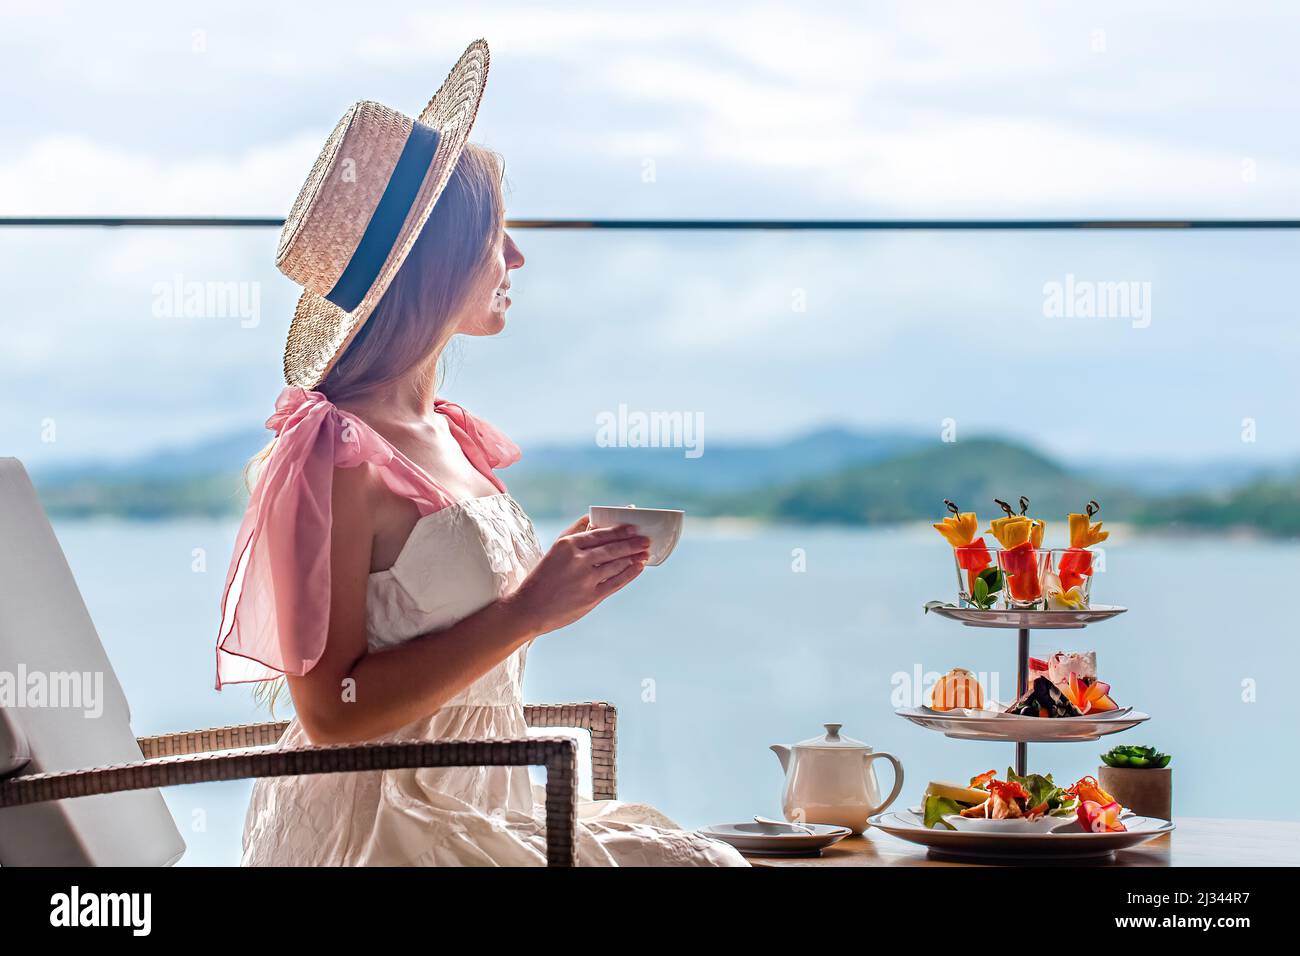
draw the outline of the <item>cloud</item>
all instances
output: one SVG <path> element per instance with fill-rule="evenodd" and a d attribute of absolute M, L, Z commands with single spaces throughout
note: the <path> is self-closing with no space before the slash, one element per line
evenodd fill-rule
<path fill-rule="evenodd" d="M 493 45 L 493 79 L 476 134 L 507 155 L 515 215 L 756 216 L 1287 215 L 1300 191 L 1300 133 L 1284 117 L 1296 76 L 1287 13 L 1269 17 L 1238 4 L 1148 7 L 1101 2 L 1084 8 L 837 4 L 804 8 L 663 2 L 647 6 L 497 4 L 434 12 L 404 3 L 317 3 L 310 18 L 275 5 L 236 3 L 196 11 L 167 4 L 78 8 L 75 30 L 37 4 L 8 8 L 0 55 L 11 105 L 0 121 L 0 214 L 146 214 L 283 215 L 340 111 L 362 95 L 417 109 L 467 40 L 484 34 Z M 1040 430 L 1108 447 L 1209 448 L 1201 423 L 1237 403 L 1262 419 L 1289 407 L 1285 369 L 1296 352 L 1285 282 L 1295 243 L 1287 235 L 669 234 L 528 233 L 512 323 L 499 341 L 467 343 L 451 394 L 528 439 L 589 429 L 593 410 L 628 403 L 704 410 L 712 434 L 772 434 L 847 416 L 863 422 L 937 421 L 979 382 L 980 411 L 995 426 L 1022 416 L 990 374 L 992 357 L 1009 343 L 1053 384 L 1086 354 L 1103 360 L 1107 378 L 1075 418 Z M 279 382 L 278 359 L 295 289 L 272 266 L 275 231 L 12 230 L 0 234 L 7 302 L 0 316 L 5 450 L 46 456 L 123 449 L 263 419 Z M 1159 283 L 1156 325 L 1141 338 L 1119 327 L 1045 326 L 1039 313 L 1042 282 L 1069 272 L 1089 278 L 1153 278 Z M 174 277 L 261 282 L 263 321 L 254 329 L 226 320 L 158 320 L 149 314 L 152 285 Z M 61 445 L 41 447 L 38 424 L 47 414 L 60 420 Z M 1098 24 L 1107 31 L 1104 55 L 1089 46 Z M 1155 422 L 1170 401 L 1182 406 L 1176 421 Z M 808 313 L 792 310 L 797 288 L 808 289 Z M 1232 402 L 1199 386 L 1207 380 L 1234 392 Z M 642 160 L 656 160 L 656 182 L 642 182 Z M 546 402 L 520 400 L 530 387 L 546 391 Z M 205 30 L 205 51 L 193 50 L 193 29 Z"/>
<path fill-rule="evenodd" d="M 115 147 L 77 135 L 54 135 L 38 138 L 0 162 L 0 209 L 7 215 L 274 215 L 288 208 L 325 137 L 304 135 L 266 144 L 249 144 L 232 157 L 171 157 L 152 150 Z"/>
<path fill-rule="evenodd" d="M 621 158 L 668 156 L 695 166 L 729 170 L 751 183 L 763 175 L 781 190 L 804 190 L 815 201 L 843 200 L 847 217 L 866 208 L 896 215 L 1054 215 L 1066 210 L 1093 209 L 1094 214 L 1139 215 L 1155 207 L 1180 213 L 1230 215 L 1264 196 L 1293 195 L 1300 186 L 1300 163 L 1281 157 L 1260 157 L 1211 145 L 1167 141 L 1139 131 L 1109 130 L 1076 117 L 1001 114 L 984 105 L 978 110 L 916 109 L 866 115 L 861 92 L 827 77 L 822 85 L 793 84 L 686 58 L 621 57 L 604 65 L 605 81 L 628 97 L 670 106 L 657 125 L 643 124 L 635 136 L 619 129 L 591 136 L 592 147 Z"/>
<path fill-rule="evenodd" d="M 309 18 L 259 3 L 182 14 L 166 4 L 124 19 L 108 7 L 85 7 L 77 30 L 61 29 L 35 5 L 15 7 L 0 47 L 5 70 L 38 81 L 13 84 L 21 99 L 0 126 L 0 213 L 283 214 L 330 125 L 349 100 L 370 95 L 415 109 L 468 39 L 484 34 L 493 45 L 494 78 L 477 131 L 508 155 L 518 205 L 532 215 L 737 215 L 1062 215 L 1286 214 L 1300 183 L 1296 132 L 1269 119 L 1284 110 L 1290 52 L 1279 38 L 1296 17 L 1237 8 L 1216 19 L 1213 4 L 1173 24 L 1154 9 L 1102 3 L 1081 11 L 1021 4 L 996 15 L 959 5 L 837 3 L 797 10 L 777 3 L 713 8 L 668 2 L 647 6 L 484 4 L 458 11 L 373 3 L 361 19 L 351 4 L 319 3 Z M 631 188 L 644 158 L 670 162 L 653 192 Z M 1096 30 L 1104 29 L 1104 51 L 1095 50 Z"/>

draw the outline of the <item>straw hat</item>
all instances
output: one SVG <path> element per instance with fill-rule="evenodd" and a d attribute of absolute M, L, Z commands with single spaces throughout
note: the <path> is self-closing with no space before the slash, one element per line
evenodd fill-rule
<path fill-rule="evenodd" d="M 414 120 L 377 102 L 361 101 L 351 107 L 330 134 L 284 224 L 277 253 L 277 268 L 304 289 L 290 326 L 283 360 L 286 384 L 314 389 L 325 377 L 382 298 L 425 225 L 464 148 L 484 90 L 489 67 L 488 43 L 480 38 L 469 45 L 425 109 Z"/>

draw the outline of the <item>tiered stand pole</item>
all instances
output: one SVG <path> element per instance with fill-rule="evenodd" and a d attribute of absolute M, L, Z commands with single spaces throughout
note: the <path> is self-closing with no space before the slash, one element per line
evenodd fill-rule
<path fill-rule="evenodd" d="M 1018 646 L 1016 684 L 1017 688 L 1016 699 L 1021 699 L 1028 690 L 1027 680 L 1029 653 L 1030 628 L 1018 628 Z M 1015 742 L 1015 765 L 1016 773 L 1021 776 L 1027 775 L 1028 759 L 1028 742 Z"/>

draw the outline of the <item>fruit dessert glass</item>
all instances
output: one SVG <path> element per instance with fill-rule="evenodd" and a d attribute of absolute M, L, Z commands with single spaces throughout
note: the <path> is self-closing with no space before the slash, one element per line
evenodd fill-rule
<path fill-rule="evenodd" d="M 997 555 L 999 566 L 1005 576 L 1007 606 L 1016 609 L 1042 608 L 1044 595 L 1044 577 L 1048 569 L 1051 554 L 1041 549 L 1046 523 L 1026 516 L 1023 512 L 1029 501 L 1021 497 L 1022 514 L 1013 514 L 1008 504 L 998 500 L 1007 516 L 992 521 L 989 531 L 1002 546 Z"/>
<path fill-rule="evenodd" d="M 1092 523 L 1091 518 L 1101 509 L 1096 500 L 1088 501 L 1084 514 L 1068 514 L 1069 548 L 1051 551 L 1046 590 L 1047 605 L 1049 609 L 1081 609 L 1090 607 L 1092 580 L 1097 567 L 1091 547 L 1106 540 L 1110 532 L 1103 530 L 1101 522 Z"/>
<path fill-rule="evenodd" d="M 991 609 L 995 607 L 1003 589 L 1003 576 L 997 563 L 996 549 L 989 549 L 982 537 L 975 538 L 979 522 L 975 512 L 961 512 L 953 502 L 945 499 L 945 505 L 952 514 L 933 526 L 953 547 L 957 577 L 959 606 Z"/>

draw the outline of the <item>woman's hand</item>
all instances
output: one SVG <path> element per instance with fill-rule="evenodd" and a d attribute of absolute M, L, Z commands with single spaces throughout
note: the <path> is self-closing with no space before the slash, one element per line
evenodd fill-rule
<path fill-rule="evenodd" d="M 622 588 L 641 573 L 649 556 L 650 539 L 641 535 L 632 525 L 590 530 L 588 516 L 583 516 L 565 531 L 512 595 L 504 599 L 522 619 L 530 631 L 540 634 L 559 629 L 583 617 L 605 598 Z"/>

